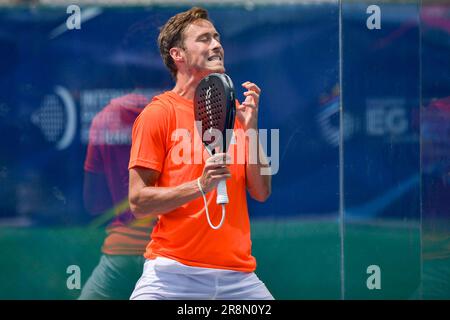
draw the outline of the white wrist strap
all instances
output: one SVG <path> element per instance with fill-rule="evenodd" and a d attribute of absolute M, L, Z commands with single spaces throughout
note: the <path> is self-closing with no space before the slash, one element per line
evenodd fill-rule
<path fill-rule="evenodd" d="M 210 218 L 205 194 L 201 186 L 200 179 L 199 177 L 197 180 L 197 184 L 200 191 L 202 195 L 204 203 L 206 214 L 207 219 L 208 223 L 212 229 L 216 230 L 220 228 L 221 228 L 225 218 L 225 206 L 226 205 L 222 204 L 222 217 L 220 222 L 219 225 L 216 226 L 212 225 Z"/>

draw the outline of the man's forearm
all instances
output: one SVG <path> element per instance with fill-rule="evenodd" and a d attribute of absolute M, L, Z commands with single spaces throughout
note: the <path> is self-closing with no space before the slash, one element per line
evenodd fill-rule
<path fill-rule="evenodd" d="M 188 202 L 201 196 L 196 180 L 194 180 L 175 187 L 151 187 L 151 186 L 142 188 L 137 194 L 130 199 L 130 205 L 132 211 L 136 217 L 144 217 L 150 215 L 167 213 L 183 205 Z"/>
<path fill-rule="evenodd" d="M 269 168 L 269 162 L 261 145 L 258 137 L 258 154 L 256 164 L 249 163 L 247 160 L 246 170 L 247 188 L 251 197 L 258 201 L 264 201 L 270 196 L 271 192 L 271 174 L 264 175 L 261 173 Z"/>

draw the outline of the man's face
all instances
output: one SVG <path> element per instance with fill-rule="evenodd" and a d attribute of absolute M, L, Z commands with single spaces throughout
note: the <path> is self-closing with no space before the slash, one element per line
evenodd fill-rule
<path fill-rule="evenodd" d="M 198 19 L 187 27 L 184 32 L 184 50 L 186 67 L 189 73 L 200 78 L 214 72 L 221 73 L 225 73 L 224 62 L 224 51 L 220 43 L 220 36 L 211 22 L 203 19 Z"/>

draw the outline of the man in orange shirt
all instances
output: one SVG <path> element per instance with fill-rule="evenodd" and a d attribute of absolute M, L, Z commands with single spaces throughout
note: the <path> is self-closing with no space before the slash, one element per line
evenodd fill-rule
<path fill-rule="evenodd" d="M 258 161 L 249 161 L 249 142 L 246 131 L 258 132 L 258 110 L 260 90 L 253 82 L 243 82 L 245 100 L 237 109 L 233 143 L 229 147 L 228 154 L 220 153 L 208 158 L 195 124 L 193 100 L 196 87 L 203 78 L 211 73 L 224 73 L 224 52 L 220 42 L 220 36 L 210 21 L 206 9 L 193 8 L 171 17 L 162 28 L 158 40 L 161 56 L 176 81 L 175 88 L 154 98 L 134 122 L 129 169 L 130 176 L 129 199 L 132 212 L 139 218 L 157 215 L 158 221 L 144 255 L 146 259 L 142 275 L 130 299 L 273 299 L 272 295 L 254 273 L 256 262 L 251 253 L 250 226 L 246 198 L 246 189 L 255 200 L 265 201 L 271 193 L 271 176 L 261 174 L 262 169 L 268 169 L 268 161 L 257 139 Z M 217 185 L 221 179 L 226 179 L 229 196 L 225 220 L 220 229 L 212 229 L 207 221 L 202 195 L 205 194 L 209 214 L 215 226 L 221 218 L 222 208 L 215 202 Z"/>

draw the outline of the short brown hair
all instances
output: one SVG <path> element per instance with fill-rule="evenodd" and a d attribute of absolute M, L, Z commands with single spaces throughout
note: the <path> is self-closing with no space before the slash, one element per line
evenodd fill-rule
<path fill-rule="evenodd" d="M 193 22 L 199 19 L 209 20 L 208 13 L 204 8 L 194 7 L 187 11 L 179 13 L 169 19 L 164 26 L 160 28 L 160 33 L 158 37 L 158 44 L 161 56 L 164 63 L 170 71 L 174 79 L 176 79 L 177 72 L 177 68 L 169 52 L 172 47 L 184 47 L 184 30 Z"/>

